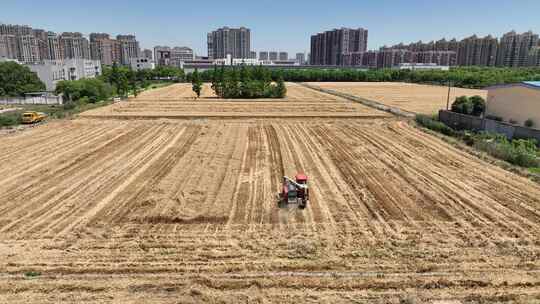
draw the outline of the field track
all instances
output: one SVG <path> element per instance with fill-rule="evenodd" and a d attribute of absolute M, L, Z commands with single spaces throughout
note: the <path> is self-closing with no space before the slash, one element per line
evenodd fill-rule
<path fill-rule="evenodd" d="M 400 120 L 391 118 L 385 113 L 379 118 L 347 119 L 261 119 L 239 118 L 234 120 L 122 119 L 87 118 L 52 122 L 36 128 L 0 137 L 0 294 L 0 303 L 90 303 L 198 303 L 202 302 L 251 303 L 355 303 L 359 301 L 394 302 L 409 296 L 421 301 L 456 300 L 463 302 L 528 301 L 540 298 L 540 186 L 462 152 Z M 309 175 L 312 199 L 307 210 L 277 208 L 276 198 L 283 174 L 290 176 L 302 171 Z M 122 107 L 131 108 L 155 95 L 164 100 L 176 90 L 185 91 L 182 84 L 149 92 Z M 280 103 L 339 103 L 343 101 L 308 91 L 313 100 L 292 97 Z M 350 105 L 368 113 L 379 115 L 376 110 Z M 180 105 L 188 96 L 171 101 Z M 118 105 L 99 110 L 112 112 Z"/>

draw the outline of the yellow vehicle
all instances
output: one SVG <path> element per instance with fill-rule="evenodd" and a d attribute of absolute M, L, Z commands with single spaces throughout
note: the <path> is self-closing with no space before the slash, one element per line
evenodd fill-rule
<path fill-rule="evenodd" d="M 31 111 L 33 112 L 24 112 L 22 115 L 22 123 L 29 124 L 37 123 L 42 121 L 48 116 L 44 113 L 40 112 L 35 112 Z"/>

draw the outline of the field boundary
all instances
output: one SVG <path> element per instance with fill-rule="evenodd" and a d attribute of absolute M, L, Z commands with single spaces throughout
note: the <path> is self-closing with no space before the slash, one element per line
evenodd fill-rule
<path fill-rule="evenodd" d="M 340 92 L 329 89 L 325 89 L 320 87 L 311 85 L 306 83 L 297 83 L 301 86 L 321 92 L 329 94 L 349 100 L 353 101 L 358 102 L 366 106 L 370 107 L 396 115 L 408 118 L 414 118 L 416 115 L 416 113 L 411 112 L 395 107 L 388 106 L 379 102 L 372 100 Z"/>
<path fill-rule="evenodd" d="M 84 119 L 99 119 L 122 120 L 157 120 L 161 119 L 182 120 L 215 119 L 213 120 L 230 120 L 261 119 L 296 119 L 300 118 L 313 119 L 387 119 L 392 117 L 381 115 L 353 115 L 328 115 L 305 115 L 301 114 L 295 115 L 285 115 L 287 116 L 279 115 L 257 115 L 252 113 L 244 115 L 170 115 L 157 115 L 155 116 L 149 115 L 81 115 L 77 118 Z"/>

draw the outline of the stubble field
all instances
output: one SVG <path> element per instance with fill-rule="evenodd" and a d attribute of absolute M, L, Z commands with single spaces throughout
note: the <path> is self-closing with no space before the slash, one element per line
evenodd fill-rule
<path fill-rule="evenodd" d="M 391 117 L 387 113 L 378 111 L 341 98 L 308 89 L 296 84 L 288 83 L 288 89 L 287 98 L 283 99 L 245 100 L 234 100 L 218 99 L 214 94 L 209 84 L 204 84 L 201 98 L 196 99 L 190 84 L 180 84 L 168 87 L 160 90 L 148 91 L 140 95 L 135 101 L 119 103 L 110 107 L 101 108 L 86 112 L 82 116 L 88 118 L 120 118 L 143 119 L 156 118 L 189 119 L 199 118 L 214 119 L 251 118 L 302 118 L 374 118 Z"/>
<path fill-rule="evenodd" d="M 540 186 L 475 158 L 399 120 L 360 105 L 347 104 L 352 119 L 280 117 L 224 119 L 182 119 L 164 119 L 151 113 L 161 113 L 164 98 L 177 105 L 194 102 L 187 96 L 173 97 L 176 91 L 187 93 L 183 84 L 144 93 L 137 100 L 100 109 L 104 112 L 137 108 L 140 103 L 157 104 L 159 111 L 140 110 L 139 116 L 153 119 L 127 119 L 123 114 L 113 118 L 87 114 L 76 120 L 55 122 L 0 138 L 0 302 L 15 303 L 95 302 L 100 303 L 318 303 L 395 302 L 411 298 L 420 301 L 449 300 L 470 301 L 531 301 L 540 297 Z M 306 210 L 277 208 L 276 198 L 283 175 L 291 175 L 304 171 L 310 178 L 311 203 Z M 341 108 L 341 100 L 290 84 L 291 97 L 278 103 L 288 106 L 305 103 L 332 103 Z M 365 112 L 381 118 L 356 117 Z M 226 101 L 215 101 L 220 112 Z M 264 117 L 269 112 L 256 109 Z"/>
<path fill-rule="evenodd" d="M 408 83 L 384 82 L 324 82 L 320 83 L 308 83 L 325 89 L 329 89 L 379 102 L 385 105 L 395 107 L 410 112 L 429 115 L 435 114 L 442 109 L 446 109 L 448 96 L 448 87 L 432 85 L 424 85 Z M 487 99 L 487 90 L 466 89 L 453 87 L 450 90 L 450 105 L 458 96 L 471 96 L 478 95 Z"/>

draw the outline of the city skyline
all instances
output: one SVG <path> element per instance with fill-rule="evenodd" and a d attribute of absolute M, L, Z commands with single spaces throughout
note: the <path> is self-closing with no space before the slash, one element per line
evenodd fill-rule
<path fill-rule="evenodd" d="M 257 51 L 276 49 L 286 51 L 290 54 L 309 51 L 310 37 L 313 33 L 344 27 L 370 29 L 369 50 L 378 49 L 386 45 L 453 38 L 462 39 L 475 34 L 479 36 L 492 35 L 498 37 L 511 30 L 540 32 L 540 20 L 534 15 L 540 8 L 540 2 L 525 0 L 516 5 L 502 1 L 491 1 L 483 0 L 474 2 L 457 0 L 450 4 L 425 1 L 379 1 L 375 3 L 356 3 L 352 1 L 336 1 L 329 10 L 317 9 L 312 1 L 299 1 L 291 3 L 282 1 L 263 2 L 267 12 L 286 4 L 287 10 L 280 10 L 280 17 L 250 9 L 246 1 L 238 1 L 233 5 L 212 2 L 212 11 L 200 10 L 198 4 L 186 3 L 162 2 L 162 7 L 168 8 L 153 10 L 141 1 L 117 1 L 113 3 L 97 0 L 84 16 L 78 16 L 75 24 L 71 18 L 56 18 L 57 14 L 87 5 L 80 1 L 57 1 L 53 4 L 24 1 L 7 1 L 3 8 L 4 13 L 0 21 L 7 24 L 24 24 L 57 32 L 68 31 L 78 31 L 87 36 L 92 32 L 125 33 L 135 34 L 141 43 L 141 48 L 152 48 L 157 45 L 175 45 L 192 47 L 197 55 L 206 55 L 206 34 L 223 26 L 237 27 L 244 26 L 252 30 L 252 50 Z M 100 4 L 107 5 L 108 10 L 99 10 Z M 458 10 L 459 7 L 466 7 L 466 10 Z M 148 22 L 141 22 L 145 17 Z"/>

